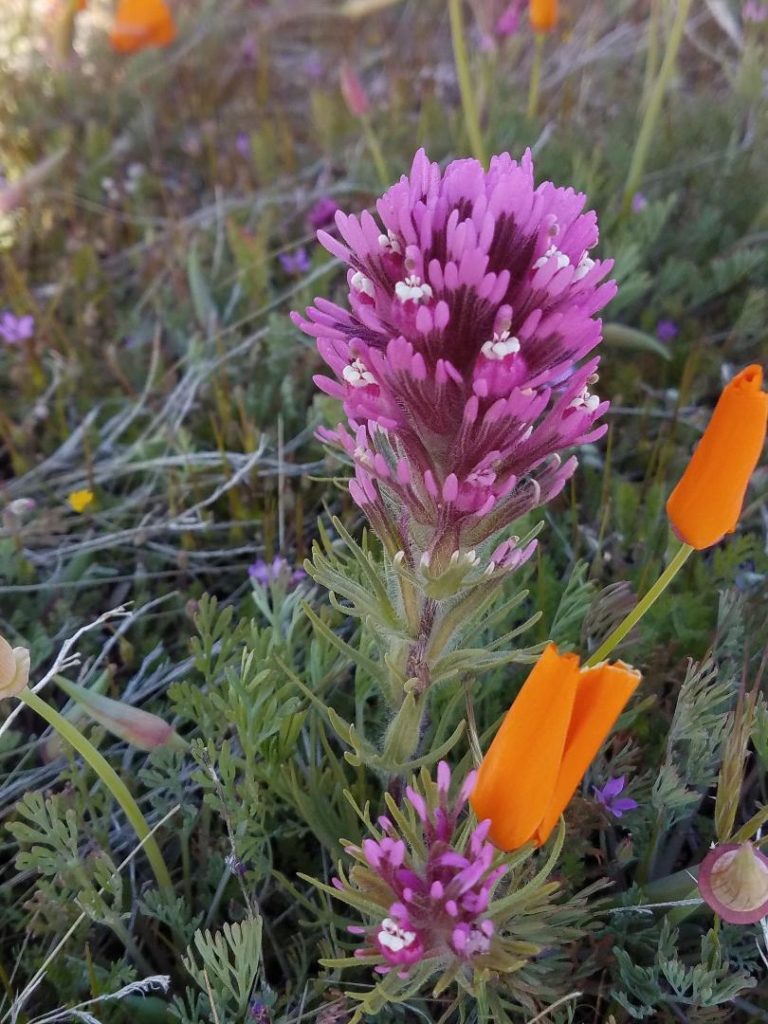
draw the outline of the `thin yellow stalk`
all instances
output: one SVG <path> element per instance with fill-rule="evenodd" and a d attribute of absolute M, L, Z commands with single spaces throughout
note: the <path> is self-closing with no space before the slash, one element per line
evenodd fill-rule
<path fill-rule="evenodd" d="M 449 0 L 449 12 L 453 52 L 459 86 L 465 124 L 472 151 L 475 157 L 486 167 L 487 161 L 476 99 L 472 83 L 461 8 L 461 0 Z"/>
<path fill-rule="evenodd" d="M 535 35 L 535 46 L 529 84 L 527 111 L 527 115 L 529 119 L 536 118 L 538 111 L 541 79 L 543 64 L 544 43 L 545 37 L 543 33 L 537 32 Z"/>
<path fill-rule="evenodd" d="M 686 23 L 692 4 L 692 0 L 678 0 L 677 12 L 669 34 L 662 64 L 646 103 L 626 182 L 622 205 L 622 214 L 629 213 L 632 200 L 637 190 L 644 171 L 649 149 L 657 123 L 666 90 L 675 68 L 677 56 L 683 36 Z"/>
<path fill-rule="evenodd" d="M 584 664 L 584 668 L 591 668 L 605 660 L 612 651 L 639 621 L 661 595 L 684 564 L 694 549 L 690 546 L 683 543 L 675 554 L 666 569 L 652 587 L 625 618 L 609 635 L 596 651 Z"/>

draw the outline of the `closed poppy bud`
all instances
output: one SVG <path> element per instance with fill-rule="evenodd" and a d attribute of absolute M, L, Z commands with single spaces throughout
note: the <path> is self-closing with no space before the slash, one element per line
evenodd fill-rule
<path fill-rule="evenodd" d="M 175 731 L 173 727 L 158 716 L 93 692 L 79 685 L 63 679 L 57 679 L 58 685 L 87 712 L 90 717 L 119 738 L 143 750 L 150 751 L 162 746 L 173 746 L 179 749 L 186 748 L 186 743 Z"/>
<path fill-rule="evenodd" d="M 133 53 L 149 47 L 163 47 L 171 44 L 176 39 L 176 28 L 171 12 L 164 0 L 119 0 L 114 22 L 110 35 L 110 41 L 114 49 L 121 53 Z"/>
<path fill-rule="evenodd" d="M 27 685 L 30 671 L 30 653 L 28 649 L 21 647 L 12 648 L 6 640 L 0 636 L 0 699 L 18 695 Z"/>
<path fill-rule="evenodd" d="M 753 924 L 768 915 L 768 859 L 749 842 L 718 845 L 711 849 L 700 866 L 698 879 L 700 893 L 707 904 L 724 920 L 733 924 Z"/>
<path fill-rule="evenodd" d="M 699 550 L 712 546 L 737 527 L 750 477 L 756 466 L 764 445 L 768 420 L 768 394 L 762 390 L 763 371 L 759 365 L 751 365 L 736 375 L 724 389 L 716 405 L 710 421 L 682 477 L 667 501 L 667 514 L 674 531 L 683 542 Z"/>
<path fill-rule="evenodd" d="M 558 20 L 558 0 L 530 0 L 529 13 L 529 18 L 530 24 L 534 31 L 539 32 L 550 32 L 557 26 Z"/>
<path fill-rule="evenodd" d="M 490 837 L 500 849 L 515 850 L 530 841 L 539 846 L 546 841 L 594 757 L 640 681 L 640 673 L 623 663 L 603 663 L 591 669 L 581 669 L 577 654 L 560 654 L 552 643 L 544 651 L 507 714 L 481 764 L 470 801 L 479 820 L 491 819 Z"/>

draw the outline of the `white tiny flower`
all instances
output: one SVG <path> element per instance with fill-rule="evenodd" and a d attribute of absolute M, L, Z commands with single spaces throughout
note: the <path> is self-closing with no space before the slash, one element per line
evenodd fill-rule
<path fill-rule="evenodd" d="M 386 234 L 379 235 L 378 240 L 380 247 L 384 250 L 396 254 L 402 254 L 402 248 L 399 238 L 389 229 Z"/>
<path fill-rule="evenodd" d="M 342 375 L 343 379 L 351 386 L 355 388 L 362 388 L 376 383 L 374 376 L 365 366 L 362 361 L 358 358 L 343 368 Z"/>
<path fill-rule="evenodd" d="M 429 284 L 422 282 L 418 276 L 413 275 L 408 277 L 403 281 L 398 282 L 395 286 L 395 293 L 398 299 L 404 303 L 410 301 L 418 303 L 433 297 L 433 290 Z"/>
<path fill-rule="evenodd" d="M 542 257 L 535 261 L 534 265 L 534 269 L 539 269 L 547 265 L 551 258 L 555 258 L 558 270 L 563 269 L 570 265 L 570 260 L 566 254 L 558 250 L 556 246 L 551 245 Z"/>
<path fill-rule="evenodd" d="M 580 280 L 586 276 L 592 269 L 595 265 L 595 261 L 586 255 L 583 255 L 575 270 L 573 278 L 574 282 Z"/>
<path fill-rule="evenodd" d="M 509 331 L 505 330 L 499 334 L 494 333 L 493 339 L 484 342 L 481 348 L 481 352 L 484 357 L 489 360 L 501 360 L 510 355 L 517 354 L 520 350 L 520 342 L 518 338 L 510 335 Z"/>
<path fill-rule="evenodd" d="M 372 281 L 360 271 L 356 271 L 352 276 L 351 281 L 351 285 L 354 290 L 360 293 L 365 294 L 372 298 L 375 296 L 375 289 Z"/>
<path fill-rule="evenodd" d="M 570 408 L 579 409 L 583 409 L 589 412 L 594 412 L 600 404 L 600 400 L 599 396 L 590 392 L 586 385 L 579 394 L 570 402 Z"/>
<path fill-rule="evenodd" d="M 380 929 L 377 935 L 380 945 L 394 953 L 400 952 L 404 949 L 410 947 L 417 939 L 416 933 L 402 928 L 397 922 L 390 918 L 385 918 L 382 922 Z"/>

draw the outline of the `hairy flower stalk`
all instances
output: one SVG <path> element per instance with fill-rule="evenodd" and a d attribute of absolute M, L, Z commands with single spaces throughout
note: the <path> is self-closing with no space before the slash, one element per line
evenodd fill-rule
<path fill-rule="evenodd" d="M 430 662 L 440 653 L 433 638 L 452 639 L 443 627 L 458 591 L 480 588 L 526 561 L 536 545 L 507 535 L 514 521 L 555 497 L 575 470 L 577 460 L 564 451 L 601 437 L 606 428 L 598 422 L 609 405 L 594 393 L 602 326 L 595 314 L 615 295 L 615 284 L 605 279 L 613 264 L 589 256 L 598 239 L 596 215 L 583 212 L 585 196 L 547 182 L 535 187 L 530 152 L 518 163 L 507 154 L 493 157 L 487 172 L 477 160 L 456 160 L 443 171 L 420 150 L 409 172 L 377 201 L 378 216 L 335 214 L 340 240 L 320 230 L 320 243 L 347 264 L 348 308 L 321 298 L 294 322 L 314 338 L 333 375 L 316 377 L 317 386 L 342 402 L 348 421 L 321 436 L 350 457 L 356 470 L 348 489 L 396 563 L 413 644 L 395 656 L 403 676 L 421 692 L 430 685 Z"/>

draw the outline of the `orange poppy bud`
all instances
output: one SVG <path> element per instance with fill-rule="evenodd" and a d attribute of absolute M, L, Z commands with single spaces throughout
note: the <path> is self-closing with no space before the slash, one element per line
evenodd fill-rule
<path fill-rule="evenodd" d="M 176 37 L 176 27 L 171 13 L 164 0 L 119 0 L 114 22 L 110 35 L 110 41 L 114 49 L 121 53 L 133 53 L 148 47 L 163 47 L 172 43 Z"/>
<path fill-rule="evenodd" d="M 529 18 L 530 24 L 534 31 L 546 33 L 551 31 L 557 26 L 558 20 L 558 0 L 530 0 L 529 13 Z"/>
<path fill-rule="evenodd" d="M 768 423 L 768 394 L 762 390 L 763 371 L 759 365 L 751 365 L 736 375 L 724 389 L 716 405 L 710 421 L 679 482 L 670 495 L 666 507 L 668 517 L 675 533 L 683 542 L 699 550 L 710 547 L 736 528 L 750 477 L 756 466 L 764 445 Z"/>
<path fill-rule="evenodd" d="M 546 841 L 603 741 L 641 680 L 640 673 L 621 662 L 582 669 L 577 654 L 560 654 L 552 643 L 544 651 L 507 714 L 481 764 L 470 801 L 479 820 L 491 819 L 490 839 L 503 850 L 514 850 L 531 841 L 540 846 Z"/>

